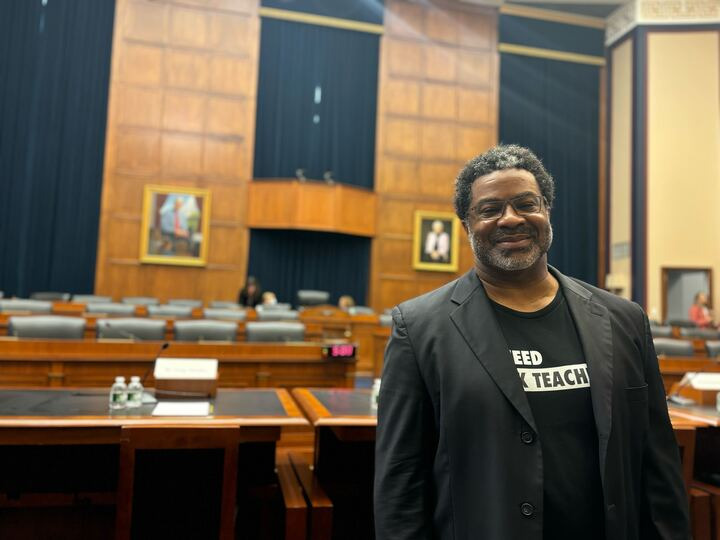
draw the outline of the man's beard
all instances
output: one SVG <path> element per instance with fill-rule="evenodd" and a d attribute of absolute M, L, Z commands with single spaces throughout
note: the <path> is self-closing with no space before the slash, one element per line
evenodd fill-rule
<path fill-rule="evenodd" d="M 538 234 L 536 230 L 527 225 L 512 229 L 497 229 L 491 236 L 488 243 L 483 242 L 472 232 L 468 235 L 471 247 L 477 261 L 486 266 L 507 271 L 515 271 L 524 270 L 534 265 L 549 249 L 553 239 L 552 225 L 548 222 L 547 227 Z M 527 235 L 532 242 L 528 247 L 521 250 L 505 250 L 496 246 L 504 237 L 518 235 Z"/>

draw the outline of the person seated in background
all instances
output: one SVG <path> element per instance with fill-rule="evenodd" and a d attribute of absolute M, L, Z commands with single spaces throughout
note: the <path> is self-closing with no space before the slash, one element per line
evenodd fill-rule
<path fill-rule="evenodd" d="M 261 302 L 262 294 L 260 283 L 254 276 L 249 276 L 245 285 L 239 292 L 238 300 L 238 304 L 247 307 L 254 307 Z"/>
<path fill-rule="evenodd" d="M 712 314 L 708 306 L 708 301 L 707 294 L 703 292 L 697 292 L 694 298 L 694 303 L 689 309 L 688 315 L 690 320 L 697 326 L 701 328 L 709 328 L 716 327 L 712 319 Z"/>
<path fill-rule="evenodd" d="M 273 305 L 277 304 L 277 298 L 274 292 L 270 291 L 267 291 L 262 293 L 262 300 L 261 304 L 264 305 Z"/>
<path fill-rule="evenodd" d="M 355 302 L 352 296 L 348 295 L 344 295 L 339 298 L 338 303 L 338 307 L 344 311 L 348 311 L 350 308 L 355 306 Z"/>

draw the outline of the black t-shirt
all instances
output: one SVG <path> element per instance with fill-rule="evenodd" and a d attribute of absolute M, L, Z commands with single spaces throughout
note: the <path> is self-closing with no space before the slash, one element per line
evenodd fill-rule
<path fill-rule="evenodd" d="M 548 540 L 569 539 L 599 539 L 604 537 L 604 517 L 597 434 L 592 407 L 588 371 L 575 325 L 564 297 L 560 289 L 553 301 L 541 310 L 530 313 L 518 312 L 493 302 L 497 318 L 510 349 L 511 357 L 521 378 L 539 432 L 537 436 L 542 447 L 544 496 L 543 509 L 544 538 Z"/>

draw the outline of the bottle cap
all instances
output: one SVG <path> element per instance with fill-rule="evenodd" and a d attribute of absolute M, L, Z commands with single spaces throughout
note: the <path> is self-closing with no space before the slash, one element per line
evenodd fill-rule
<path fill-rule="evenodd" d="M 140 377 L 138 376 L 131 376 L 131 382 L 135 383 L 136 382 L 140 382 Z"/>
<path fill-rule="evenodd" d="M 117 383 L 120 382 L 124 383 L 125 381 L 125 377 L 123 376 L 118 376 L 115 378 L 115 382 Z"/>

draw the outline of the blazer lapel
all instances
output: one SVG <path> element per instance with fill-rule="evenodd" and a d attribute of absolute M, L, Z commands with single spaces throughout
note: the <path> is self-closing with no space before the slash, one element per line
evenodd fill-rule
<path fill-rule="evenodd" d="M 498 387 L 537 434 L 537 428 L 517 370 L 510 355 L 508 346 L 494 314 L 493 309 L 473 269 L 459 280 L 451 300 L 459 306 L 451 313 L 450 317 L 471 350 Z"/>
<path fill-rule="evenodd" d="M 561 284 L 580 338 L 589 373 L 592 404 L 599 441 L 599 454 L 601 470 L 601 477 L 604 481 L 605 464 L 611 428 L 612 414 L 613 360 L 613 346 L 610 316 L 606 307 L 592 300 L 592 293 L 578 283 L 566 277 L 551 266 L 552 272 Z"/>

